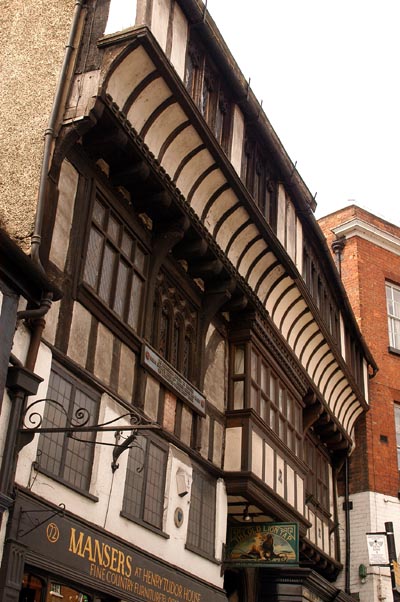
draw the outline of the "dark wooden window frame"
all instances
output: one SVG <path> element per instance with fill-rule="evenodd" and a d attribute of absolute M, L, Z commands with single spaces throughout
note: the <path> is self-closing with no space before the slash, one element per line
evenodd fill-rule
<path fill-rule="evenodd" d="M 229 100 L 229 95 L 228 90 L 224 88 L 223 79 L 216 68 L 211 62 L 203 46 L 196 36 L 192 35 L 188 48 L 186 61 L 185 78 L 186 87 L 197 107 L 222 148 L 227 154 L 231 135 L 232 117 L 232 104 Z"/>
<path fill-rule="evenodd" d="M 168 459 L 168 445 L 160 439 L 151 435 L 138 437 L 135 445 L 129 452 L 127 464 L 127 470 L 121 515 L 126 518 L 162 535 L 168 537 L 163 530 L 163 524 L 166 478 Z M 128 495 L 135 483 L 135 472 L 137 476 L 136 481 L 140 481 L 140 486 L 137 490 L 138 500 L 128 499 Z M 151 453 L 151 448 L 160 452 L 157 464 L 158 472 L 155 479 L 153 468 L 153 457 Z M 149 504 L 152 500 L 158 506 L 155 511 Z M 149 493 L 153 489 L 153 498 Z M 143 450 L 143 442 L 146 442 Z"/>
<path fill-rule="evenodd" d="M 87 433 L 78 435 L 79 439 L 88 443 L 80 443 L 62 433 L 54 434 L 40 434 L 38 445 L 38 453 L 35 468 L 40 472 L 62 483 L 97 502 L 97 498 L 89 493 L 93 461 L 96 433 Z M 100 392 L 84 383 L 74 375 L 58 364 L 53 362 L 49 387 L 47 397 L 62 404 L 62 393 L 59 398 L 51 388 L 52 379 L 57 377 L 71 387 L 71 395 L 66 410 L 70 419 L 73 417 L 73 412 L 83 405 L 76 401 L 80 393 L 91 400 L 95 411 L 90 413 L 89 425 L 96 424 L 98 415 L 101 398 Z M 75 468 L 71 467 L 71 474 L 82 475 L 84 465 L 83 460 L 83 449 L 87 452 L 85 460 L 87 468 L 85 476 L 86 482 L 85 486 L 79 486 L 73 481 L 64 476 L 68 469 L 66 462 L 67 456 L 73 453 L 74 448 L 82 449 L 79 453 L 80 460 L 79 467 Z M 43 452 L 41 445 L 47 446 L 48 450 L 52 449 L 56 446 L 61 447 L 60 468 L 55 472 L 48 466 L 52 460 L 49 452 Z M 50 402 L 46 402 L 43 421 L 43 425 L 60 426 L 65 425 L 65 420 L 59 422 L 54 418 L 50 423 L 47 418 L 51 413 L 54 417 L 54 406 Z M 57 462 L 57 457 L 52 459 Z"/>
<path fill-rule="evenodd" d="M 196 466 L 193 468 L 191 498 L 189 512 L 186 548 L 200 555 L 215 561 L 216 511 L 216 497 L 217 491 L 215 479 L 207 473 Z"/>
<path fill-rule="evenodd" d="M 248 336 L 245 340 L 232 342 L 230 352 L 229 406 L 230 411 L 245 409 L 253 409 L 267 427 L 272 430 L 293 454 L 300 458 L 302 457 L 302 409 L 294 394 L 290 392 L 270 363 L 265 352 Z M 238 349 L 243 356 L 243 371 L 238 372 L 235 363 Z M 235 394 L 240 388 L 243 392 L 243 405 L 238 404 Z"/>

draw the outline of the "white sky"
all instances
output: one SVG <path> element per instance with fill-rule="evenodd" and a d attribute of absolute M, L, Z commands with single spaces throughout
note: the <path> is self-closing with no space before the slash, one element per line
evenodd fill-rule
<path fill-rule="evenodd" d="M 263 100 L 263 109 L 312 194 L 317 193 L 317 219 L 352 202 L 400 226 L 400 152 L 400 0 L 208 0 L 207 7 L 245 77 L 251 79 L 251 87 L 259 101 Z"/>

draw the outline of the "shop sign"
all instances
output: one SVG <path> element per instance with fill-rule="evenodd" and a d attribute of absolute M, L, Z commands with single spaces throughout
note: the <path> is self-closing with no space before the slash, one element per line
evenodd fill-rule
<path fill-rule="evenodd" d="M 385 532 L 378 532 L 374 533 L 366 533 L 367 540 L 367 544 L 369 560 L 369 565 L 382 566 L 389 566 L 389 559 L 387 545 L 387 537 Z"/>
<path fill-rule="evenodd" d="M 271 566 L 279 564 L 298 564 L 299 560 L 299 546 L 298 527 L 297 523 L 276 523 L 268 522 L 249 525 L 232 526 L 228 530 L 228 536 L 226 560 L 231 564 L 238 566 Z"/>
<path fill-rule="evenodd" d="M 154 559 L 136 548 L 111 537 L 73 518 L 55 514 L 54 510 L 29 498 L 20 497 L 15 516 L 19 516 L 16 535 L 20 543 L 28 547 L 29 561 L 42 568 L 47 568 L 56 562 L 61 575 L 69 576 L 74 574 L 81 584 L 106 592 L 125 600 L 160 602 L 219 602 L 227 601 L 222 591 L 202 583 L 173 567 Z M 42 520 L 38 526 L 32 528 L 32 517 L 36 517 L 38 513 L 45 516 L 47 512 L 50 518 Z"/>
<path fill-rule="evenodd" d="M 181 399 L 185 401 L 198 413 L 205 416 L 205 397 L 171 365 L 163 358 L 151 348 L 147 345 L 143 345 L 142 350 L 142 363 L 152 374 Z"/>

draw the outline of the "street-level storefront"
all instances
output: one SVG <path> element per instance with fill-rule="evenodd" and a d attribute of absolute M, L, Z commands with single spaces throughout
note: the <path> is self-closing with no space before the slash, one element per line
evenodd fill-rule
<path fill-rule="evenodd" d="M 132 544 L 117 538 L 95 526 L 80 519 L 59 507 L 52 506 L 24 491 L 18 491 L 6 544 L 1 581 L 1 599 L 13 600 L 23 602 L 48 602 L 53 601 L 84 602 L 118 600 L 137 602 L 221 602 L 227 598 L 223 591 L 195 578 L 179 569 L 141 551 Z"/>

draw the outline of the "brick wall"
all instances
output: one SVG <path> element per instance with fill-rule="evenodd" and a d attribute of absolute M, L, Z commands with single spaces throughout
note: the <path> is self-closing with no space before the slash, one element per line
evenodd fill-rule
<path fill-rule="evenodd" d="M 400 256 L 360 236 L 354 236 L 347 239 L 341 257 L 341 277 L 361 331 L 379 368 L 377 375 L 370 382 L 370 411 L 357 422 L 355 439 L 357 446 L 351 458 L 350 467 L 350 493 L 370 490 L 397 497 L 399 486 L 396 440 L 394 418 L 394 401 L 400 402 L 400 357 L 388 351 L 389 346 L 385 288 L 385 281 L 390 280 L 400 285 Z M 365 221 L 384 232 L 400 238 L 400 228 L 393 225 L 353 205 L 319 220 L 330 248 L 335 236 L 332 229 L 355 218 Z"/>

